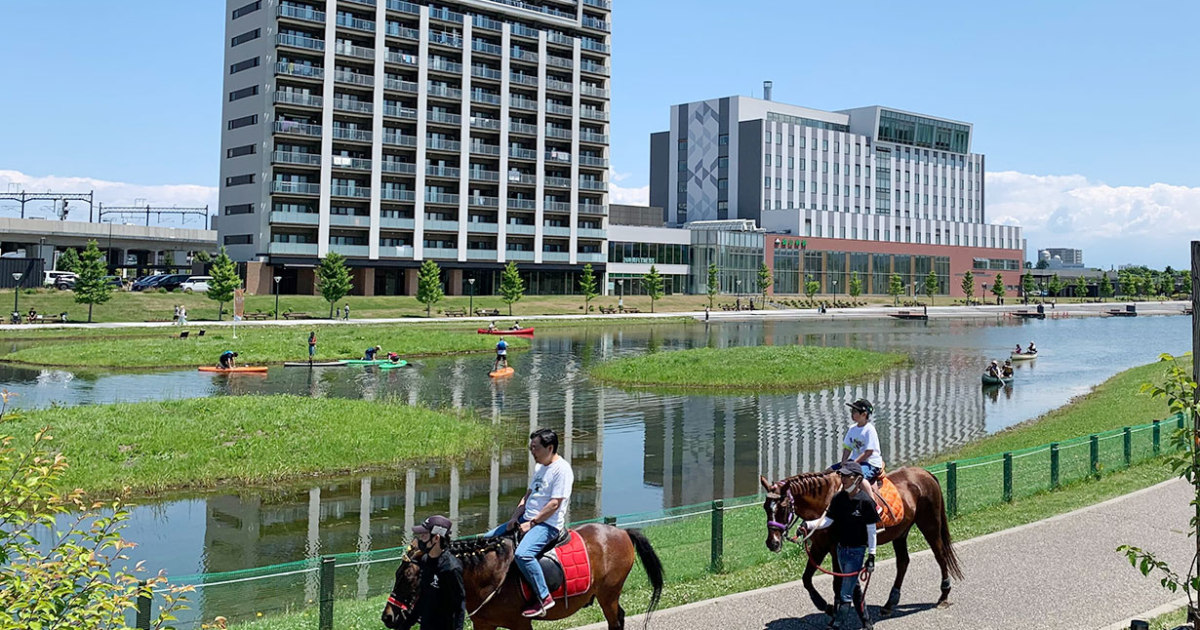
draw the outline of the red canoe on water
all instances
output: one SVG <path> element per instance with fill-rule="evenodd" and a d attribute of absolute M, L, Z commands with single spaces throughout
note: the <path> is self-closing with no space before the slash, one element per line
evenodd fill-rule
<path fill-rule="evenodd" d="M 534 335 L 534 327 L 532 327 L 513 330 L 503 330 L 499 329 L 491 331 L 485 328 L 476 329 L 479 334 L 508 335 Z"/>

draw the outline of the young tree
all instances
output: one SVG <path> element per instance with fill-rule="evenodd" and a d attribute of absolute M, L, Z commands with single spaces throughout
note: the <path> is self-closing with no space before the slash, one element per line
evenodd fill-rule
<path fill-rule="evenodd" d="M 807 298 L 811 301 L 820 288 L 820 283 L 813 279 L 812 275 L 808 273 L 804 286 L 804 290 Z"/>
<path fill-rule="evenodd" d="M 934 270 L 931 269 L 927 275 L 924 282 L 924 293 L 930 301 L 930 304 L 933 304 L 934 296 L 940 288 L 940 283 Z"/>
<path fill-rule="evenodd" d="M 1088 297 L 1089 287 L 1087 277 L 1080 275 L 1076 281 L 1075 291 L 1081 302 Z"/>
<path fill-rule="evenodd" d="M 1057 273 L 1051 276 L 1051 278 L 1047 284 L 1047 289 L 1054 297 L 1058 297 L 1060 293 L 1064 288 L 1064 284 Z"/>
<path fill-rule="evenodd" d="M 427 317 L 431 316 L 432 306 L 444 298 L 444 294 L 441 282 L 441 271 L 439 266 L 433 259 L 426 259 L 419 270 L 418 281 L 417 300 L 426 305 Z"/>
<path fill-rule="evenodd" d="M 1182 293 L 1186 295 L 1191 295 L 1192 291 L 1192 279 L 1191 270 L 1182 270 L 1179 274 L 1179 281 Z"/>
<path fill-rule="evenodd" d="M 771 270 L 763 261 L 760 265 L 757 276 L 757 287 L 762 296 L 762 303 L 764 309 L 766 306 L 768 288 L 773 284 L 773 278 Z"/>
<path fill-rule="evenodd" d="M 991 291 L 997 299 L 997 304 L 999 304 L 1000 300 L 1004 298 L 1006 293 L 1005 288 L 1004 281 L 1001 274 L 997 272 Z"/>
<path fill-rule="evenodd" d="M 1027 270 L 1022 277 L 1021 284 L 1023 299 L 1027 304 L 1029 295 L 1035 291 L 1036 289 L 1035 281 L 1031 272 Z"/>
<path fill-rule="evenodd" d="M 57 270 L 62 271 L 77 273 L 80 263 L 80 259 L 77 251 L 73 248 L 67 248 L 59 257 L 57 261 Z"/>
<path fill-rule="evenodd" d="M 329 318 L 333 319 L 336 302 L 348 295 L 353 288 L 351 274 L 343 256 L 335 252 L 330 252 L 322 260 L 317 272 L 318 287 L 322 295 L 330 304 Z"/>
<path fill-rule="evenodd" d="M 223 319 L 223 304 L 233 300 L 235 290 L 241 286 L 241 279 L 238 274 L 236 265 L 227 255 L 224 247 L 222 246 L 210 271 L 211 278 L 206 296 L 209 300 L 217 301 L 219 306 L 218 315 L 219 320 Z"/>
<path fill-rule="evenodd" d="M 501 277 L 500 292 L 502 301 L 508 305 L 509 309 L 509 316 L 512 316 L 512 305 L 523 297 L 524 293 L 524 284 L 515 261 L 509 261 L 503 271 Z"/>
<path fill-rule="evenodd" d="M 196 252 L 195 251 L 194 260 L 202 264 L 206 264 L 212 261 L 212 256 L 206 250 L 200 250 Z"/>
<path fill-rule="evenodd" d="M 849 287 L 849 293 L 851 297 L 856 299 L 862 295 L 862 281 L 857 271 L 852 272 Z"/>
<path fill-rule="evenodd" d="M 1102 300 L 1112 297 L 1114 292 L 1112 282 L 1109 280 L 1108 273 L 1103 273 L 1099 286 L 1099 294 Z"/>
<path fill-rule="evenodd" d="M 590 313 L 590 301 L 599 295 L 598 290 L 598 285 L 591 263 L 587 263 L 584 267 L 579 281 L 579 285 L 585 299 L 585 314 Z"/>
<path fill-rule="evenodd" d="M 653 313 L 655 309 L 655 301 L 663 296 L 663 280 L 655 265 L 652 264 L 648 273 L 642 277 L 642 285 L 651 301 L 651 312 Z"/>
<path fill-rule="evenodd" d="M 975 289 L 975 280 L 973 271 L 969 270 L 964 273 L 961 283 L 961 287 L 964 293 L 967 297 L 967 304 L 970 305 L 973 300 L 973 297 Z"/>
<path fill-rule="evenodd" d="M 713 308 L 714 299 L 718 294 L 720 289 L 719 282 L 719 269 L 715 263 L 710 263 L 707 270 L 707 292 L 709 309 Z"/>
<path fill-rule="evenodd" d="M 74 302 L 88 305 L 88 323 L 92 322 L 93 309 L 94 305 L 106 303 L 111 297 L 112 286 L 107 279 L 108 270 L 104 253 L 100 251 L 95 240 L 91 240 L 81 256 L 74 291 Z"/>
<path fill-rule="evenodd" d="M 1123 269 L 1118 271 L 1118 281 L 1122 294 L 1131 297 L 1135 297 L 1137 292 L 1137 279 L 1135 275 L 1127 270 Z"/>
<path fill-rule="evenodd" d="M 892 273 L 889 278 L 888 294 L 894 298 L 894 305 L 898 305 L 898 298 L 904 293 L 904 287 L 902 278 L 899 273 Z"/>

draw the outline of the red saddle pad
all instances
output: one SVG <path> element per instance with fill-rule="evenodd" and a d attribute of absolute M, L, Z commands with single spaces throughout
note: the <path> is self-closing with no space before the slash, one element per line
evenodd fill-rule
<path fill-rule="evenodd" d="M 563 584 L 552 589 L 551 596 L 556 599 L 581 595 L 590 589 L 591 581 L 590 561 L 586 546 L 581 536 L 574 530 L 570 530 L 570 542 L 554 549 L 554 554 L 547 553 L 545 559 L 557 555 L 557 562 L 562 568 L 564 576 Z M 527 583 L 522 579 L 522 593 L 527 600 L 532 599 L 532 593 Z"/>

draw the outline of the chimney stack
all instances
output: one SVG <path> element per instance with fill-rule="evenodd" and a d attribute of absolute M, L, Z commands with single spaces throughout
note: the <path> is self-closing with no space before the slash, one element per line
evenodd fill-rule
<path fill-rule="evenodd" d="M 772 92 L 773 82 L 768 80 L 763 82 L 763 99 L 767 101 L 772 100 Z"/>

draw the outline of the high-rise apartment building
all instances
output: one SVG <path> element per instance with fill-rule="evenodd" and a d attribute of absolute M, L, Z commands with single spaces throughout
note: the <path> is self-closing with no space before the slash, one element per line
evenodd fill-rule
<path fill-rule="evenodd" d="M 610 32 L 611 0 L 463 0 L 410 2 L 403 0 L 227 0 L 218 239 L 235 260 L 250 262 L 247 285 L 251 292 L 271 292 L 271 276 L 281 276 L 283 292 L 313 290 L 313 265 L 330 251 L 345 255 L 355 274 L 356 294 L 415 294 L 416 269 L 424 259 L 435 259 L 445 271 L 449 293 L 464 293 L 469 279 L 476 294 L 494 292 L 504 262 L 518 261 L 533 293 L 563 291 L 586 262 L 604 265 L 607 200 Z"/>
<path fill-rule="evenodd" d="M 1059 265 L 1066 267 L 1082 267 L 1084 266 L 1082 249 L 1064 248 L 1046 248 L 1038 251 L 1038 255 L 1039 261 L 1044 260 L 1052 266 Z"/>

